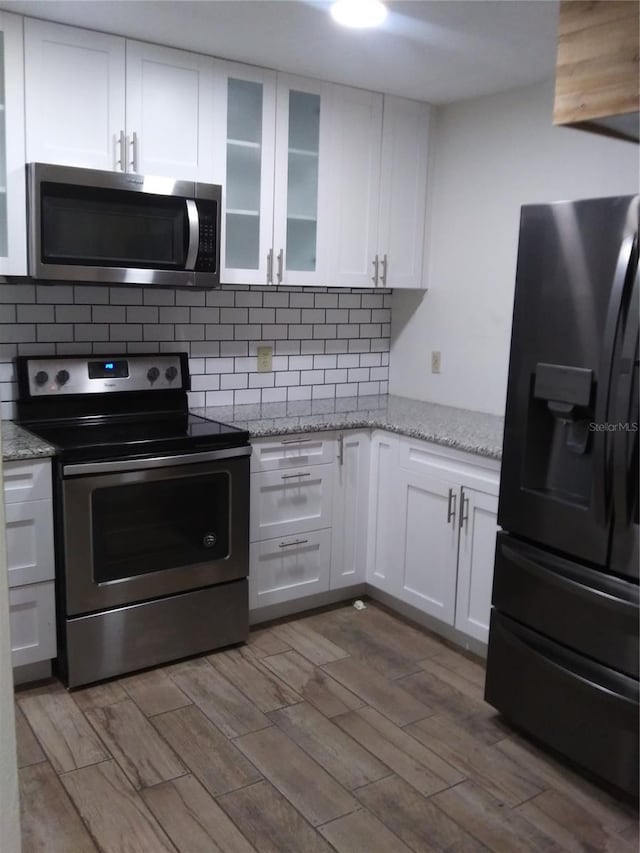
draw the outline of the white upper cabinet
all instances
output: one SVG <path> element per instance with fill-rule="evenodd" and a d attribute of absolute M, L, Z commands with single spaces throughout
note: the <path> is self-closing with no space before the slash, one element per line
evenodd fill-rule
<path fill-rule="evenodd" d="M 332 86 L 321 82 L 278 74 L 277 87 L 276 121 L 273 265 L 272 283 L 290 285 L 325 285 L 329 283 L 329 239 L 331 215 L 330 168 L 330 152 L 332 113 Z"/>
<path fill-rule="evenodd" d="M 26 275 L 25 171 L 23 47 L 23 18 L 0 11 L 0 235 L 0 275 Z"/>
<path fill-rule="evenodd" d="M 131 41 L 126 42 L 126 171 L 206 182 L 214 181 L 214 149 L 215 105 L 213 96 L 216 64 L 212 58 L 169 48 Z"/>
<path fill-rule="evenodd" d="M 223 184 L 221 281 L 232 284 L 267 284 L 272 267 L 276 91 L 276 73 L 233 63 L 220 62 L 217 69 L 215 139 L 216 182 Z"/>
<path fill-rule="evenodd" d="M 383 95 L 335 85 L 330 180 L 332 185 L 331 208 L 330 284 L 349 287 L 371 287 L 375 282 L 380 193 L 380 168 Z"/>
<path fill-rule="evenodd" d="M 427 162 L 429 119 L 429 108 L 427 104 L 391 96 L 384 96 L 384 103 L 380 192 L 380 213 L 377 245 L 379 256 L 379 284 L 391 288 L 422 288 L 427 188 Z"/>
<path fill-rule="evenodd" d="M 26 158 L 28 162 L 42 162 L 109 170 L 120 169 L 120 159 L 126 154 L 121 143 L 121 135 L 125 128 L 125 39 L 32 19 L 25 19 L 25 92 L 26 114 Z"/>

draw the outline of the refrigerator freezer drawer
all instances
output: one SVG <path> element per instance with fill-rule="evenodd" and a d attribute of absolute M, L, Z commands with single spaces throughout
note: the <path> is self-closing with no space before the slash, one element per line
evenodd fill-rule
<path fill-rule="evenodd" d="M 514 622 L 494 609 L 492 613 L 485 694 L 485 700 L 503 713 L 512 723 L 553 749 L 631 795 L 637 796 L 639 747 L 638 730 L 638 684 L 633 680 L 584 659 Z"/>
<path fill-rule="evenodd" d="M 637 679 L 639 662 L 638 638 L 639 630 L 638 586 L 621 579 L 567 560 L 523 542 L 501 532 L 497 538 L 492 604 L 500 611 L 546 636 L 602 663 Z"/>

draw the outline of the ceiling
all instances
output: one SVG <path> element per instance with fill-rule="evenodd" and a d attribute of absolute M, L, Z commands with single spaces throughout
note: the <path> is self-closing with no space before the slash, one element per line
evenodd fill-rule
<path fill-rule="evenodd" d="M 374 31 L 350 30 L 337 26 L 327 13 L 329 0 L 119 0 L 0 0 L 2 8 L 24 14 L 168 45 L 289 72 L 438 103 L 480 96 L 548 79 L 554 75 L 558 2 L 551 0 L 386 0 L 390 12 L 382 29 Z"/>

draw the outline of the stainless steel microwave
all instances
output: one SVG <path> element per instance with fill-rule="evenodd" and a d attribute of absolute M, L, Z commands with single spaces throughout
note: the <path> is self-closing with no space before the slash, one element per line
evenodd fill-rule
<path fill-rule="evenodd" d="M 211 288 L 220 285 L 221 186 L 155 177 L 35 163 L 27 165 L 28 231 L 28 270 L 31 277 L 46 280 L 82 281 L 129 285 Z"/>

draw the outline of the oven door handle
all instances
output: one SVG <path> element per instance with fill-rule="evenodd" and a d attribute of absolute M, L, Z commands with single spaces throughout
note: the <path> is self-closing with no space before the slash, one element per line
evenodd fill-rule
<path fill-rule="evenodd" d="M 188 250 L 185 265 L 185 270 L 194 270 L 197 258 L 199 245 L 199 217 L 197 203 L 191 199 L 186 199 L 186 206 L 188 222 L 189 236 Z"/>
<path fill-rule="evenodd" d="M 203 463 L 213 461 L 249 456 L 252 450 L 250 446 L 246 446 L 212 451 L 139 459 L 67 464 L 63 466 L 62 471 L 63 477 L 71 477 L 84 475 L 123 472 L 132 472 L 141 470 Z"/>

